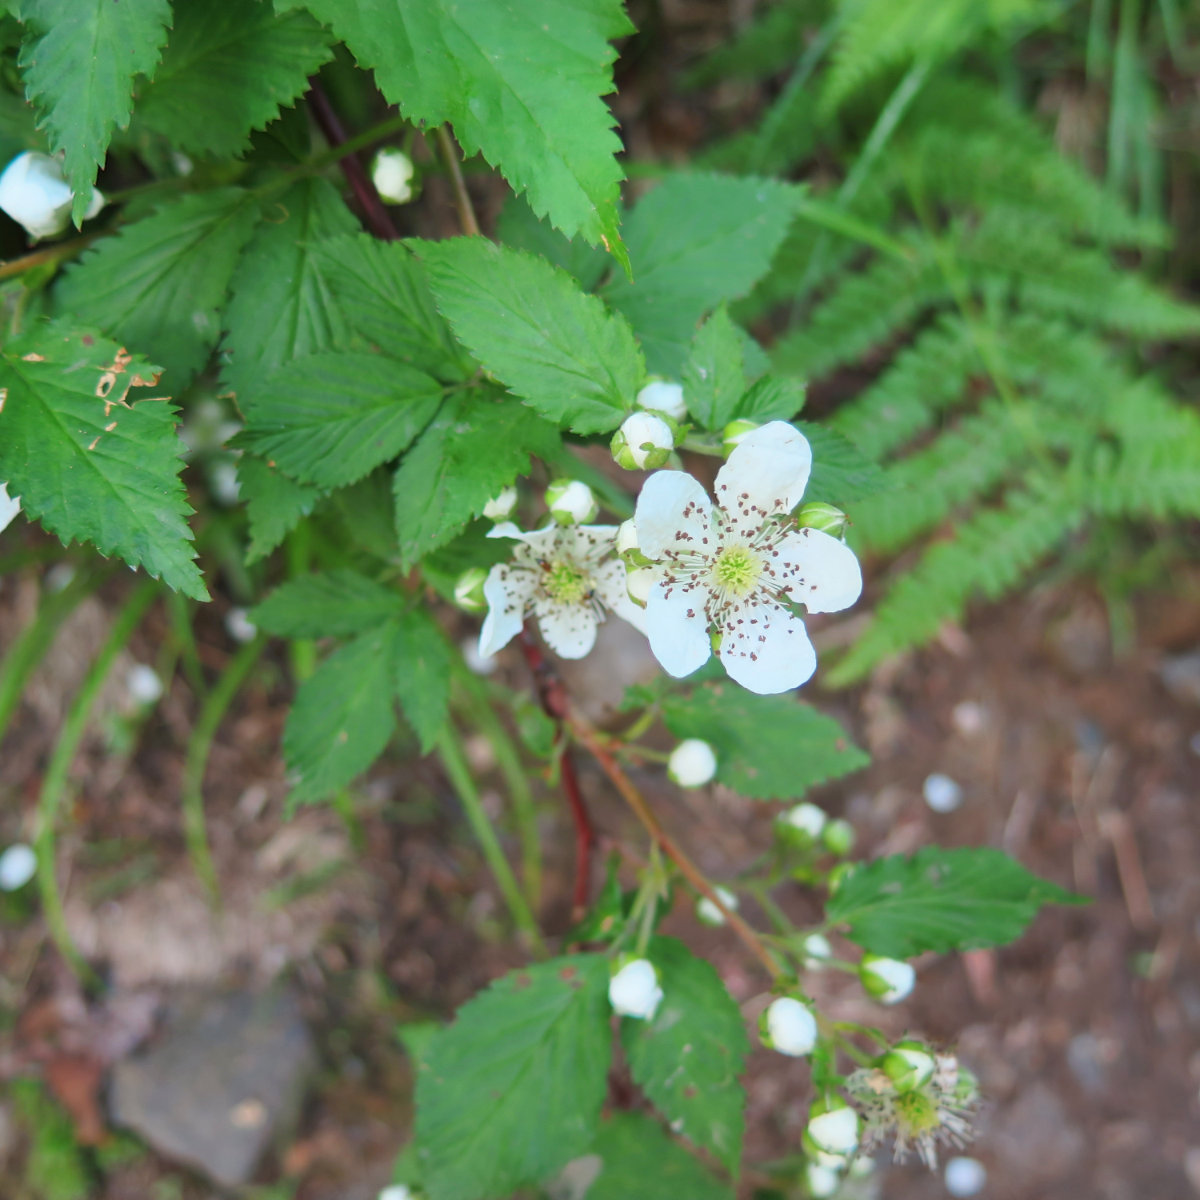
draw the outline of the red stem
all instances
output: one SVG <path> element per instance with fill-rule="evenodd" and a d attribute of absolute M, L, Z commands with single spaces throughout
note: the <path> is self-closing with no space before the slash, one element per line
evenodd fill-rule
<path fill-rule="evenodd" d="M 596 836 L 580 786 L 570 747 L 565 742 L 563 724 L 569 712 L 568 697 L 561 680 L 543 655 L 539 646 L 527 628 L 521 630 L 520 644 L 534 681 L 539 700 L 544 711 L 555 722 L 560 748 L 560 770 L 562 785 L 570 807 L 575 828 L 576 860 L 572 901 L 572 919 L 578 921 L 587 909 L 592 852 Z"/>
<path fill-rule="evenodd" d="M 398 240 L 400 236 L 357 152 L 352 152 L 339 160 L 339 164 L 355 196 L 367 225 L 375 236 L 383 240 Z M 316 80 L 312 78 L 307 99 L 314 118 L 331 147 L 341 146 L 347 139 L 344 128 L 324 89 Z"/>

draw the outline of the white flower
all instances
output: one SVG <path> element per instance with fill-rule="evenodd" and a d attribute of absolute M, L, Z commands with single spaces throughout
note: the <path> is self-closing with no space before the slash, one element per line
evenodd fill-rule
<path fill-rule="evenodd" d="M 482 512 L 484 518 L 494 521 L 503 521 L 512 515 L 518 500 L 518 493 L 515 487 L 511 486 L 504 489 L 484 505 Z"/>
<path fill-rule="evenodd" d="M 963 798 L 963 789 L 955 780 L 945 774 L 933 773 L 926 778 L 923 785 L 923 796 L 929 808 L 938 813 L 946 813 L 954 811 L 961 805 Z"/>
<path fill-rule="evenodd" d="M 825 936 L 815 932 L 804 937 L 801 943 L 801 951 L 805 966 L 811 969 L 819 967 L 830 960 L 833 956 L 831 944 Z"/>
<path fill-rule="evenodd" d="M 816 1044 L 818 1033 L 817 1021 L 808 1007 L 794 997 L 780 997 L 773 1001 L 765 1013 L 766 1041 L 769 1046 L 783 1055 L 799 1057 L 810 1054 Z"/>
<path fill-rule="evenodd" d="M 635 518 L 641 551 L 658 562 L 659 577 L 647 603 L 647 631 L 655 657 L 672 676 L 686 676 L 702 666 L 712 652 L 710 630 L 720 634 L 719 658 L 732 678 L 747 689 L 762 694 L 783 692 L 804 683 L 814 672 L 817 658 L 795 606 L 802 603 L 810 613 L 840 611 L 855 602 L 863 588 L 860 567 L 852 551 L 835 537 L 812 529 L 798 529 L 785 519 L 803 494 L 811 469 L 811 450 L 805 437 L 790 425 L 775 420 L 752 432 L 739 444 L 717 475 L 715 505 L 694 478 L 683 472 L 661 471 L 648 478 L 638 499 Z"/>
<path fill-rule="evenodd" d="M 827 821 L 824 811 L 812 803 L 804 802 L 780 814 L 777 819 L 787 830 L 797 832 L 804 841 L 816 841 L 821 835 Z"/>
<path fill-rule="evenodd" d="M 134 664 L 129 670 L 126 677 L 126 684 L 129 697 L 135 704 L 145 706 L 153 705 L 163 695 L 164 687 L 160 678 L 153 668 L 145 664 Z"/>
<path fill-rule="evenodd" d="M 829 1167 L 811 1161 L 806 1164 L 805 1171 L 805 1181 L 810 1196 L 815 1200 L 827 1200 L 835 1195 L 841 1183 L 841 1177 L 838 1171 Z"/>
<path fill-rule="evenodd" d="M 696 913 L 699 920 L 704 924 L 716 927 L 723 926 L 726 921 L 725 916 L 712 900 L 703 895 L 697 902 Z M 714 891 L 727 908 L 733 911 L 738 910 L 739 904 L 737 896 L 724 887 L 716 886 Z"/>
<path fill-rule="evenodd" d="M 717 760 L 714 748 L 707 742 L 693 737 L 679 743 L 669 757 L 667 767 L 669 777 L 681 787 L 698 787 L 708 783 L 716 774 Z"/>
<path fill-rule="evenodd" d="M 905 961 L 869 954 L 862 958 L 859 968 L 860 979 L 866 991 L 885 1005 L 897 1004 L 911 993 L 915 984 L 915 969 Z"/>
<path fill-rule="evenodd" d="M 412 181 L 414 173 L 414 165 L 406 153 L 396 149 L 383 149 L 376 154 L 372 166 L 372 181 L 381 198 L 386 202 L 392 204 L 402 204 L 411 201 L 413 197 Z"/>
<path fill-rule="evenodd" d="M 662 466 L 668 459 L 674 447 L 674 435 L 669 425 L 661 417 L 643 411 L 634 413 L 627 417 L 613 437 L 610 448 L 614 460 L 624 469 L 655 469 Z"/>
<path fill-rule="evenodd" d="M 607 609 L 642 630 L 643 611 L 627 596 L 625 565 L 614 556 L 615 526 L 557 525 L 526 534 L 510 523 L 496 526 L 488 536 L 515 538 L 518 542 L 510 562 L 491 567 L 483 588 L 489 611 L 480 634 L 479 655 L 493 656 L 517 634 L 531 609 L 537 619 L 542 636 L 553 651 L 564 658 L 582 658 L 594 645 L 598 624 Z"/>
<path fill-rule="evenodd" d="M 37 861 L 35 852 L 28 844 L 16 843 L 6 848 L 0 855 L 0 891 L 12 892 L 18 890 L 31 880 L 36 873 Z"/>
<path fill-rule="evenodd" d="M 0 483 L 0 533 L 15 519 L 21 510 L 20 497 L 10 497 L 6 483 Z"/>
<path fill-rule="evenodd" d="M 645 958 L 631 960 L 611 977 L 608 994 L 611 1006 L 618 1015 L 648 1020 L 652 1019 L 664 995 L 658 984 L 657 973 L 653 965 Z"/>
<path fill-rule="evenodd" d="M 826 1111 L 815 1111 L 821 1106 L 814 1106 L 814 1114 L 810 1117 L 806 1129 L 807 1136 L 814 1147 L 823 1154 L 843 1158 L 848 1157 L 857 1149 L 859 1137 L 859 1117 L 854 1109 L 835 1100 Z"/>
<path fill-rule="evenodd" d="M 943 1177 L 946 1188 L 950 1195 L 957 1198 L 973 1197 L 983 1190 L 987 1180 L 987 1169 L 976 1159 L 963 1156 L 951 1157 L 946 1164 Z"/>
<path fill-rule="evenodd" d="M 30 150 L 14 158 L 0 175 L 0 208 L 21 225 L 35 239 L 54 236 L 64 231 L 69 223 L 74 194 L 65 179 L 61 164 L 56 158 Z M 84 219 L 94 217 L 104 205 L 104 197 L 95 189 Z"/>
<path fill-rule="evenodd" d="M 585 524 L 593 520 L 599 511 L 599 507 L 591 488 L 580 480 L 560 479 L 551 482 L 545 493 L 545 502 L 555 522 L 562 525 Z"/>
<path fill-rule="evenodd" d="M 687 414 L 682 384 L 661 380 L 653 380 L 644 386 L 637 395 L 636 402 L 641 408 L 665 413 L 675 421 L 682 420 Z"/>
<path fill-rule="evenodd" d="M 257 634 L 257 626 L 249 620 L 246 609 L 242 607 L 233 607 L 227 613 L 225 619 L 225 627 L 230 636 L 234 641 L 244 644 L 253 641 Z"/>

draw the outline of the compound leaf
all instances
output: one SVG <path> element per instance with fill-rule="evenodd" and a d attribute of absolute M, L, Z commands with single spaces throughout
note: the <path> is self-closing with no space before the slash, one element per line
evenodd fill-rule
<path fill-rule="evenodd" d="M 587 1158 L 580 1161 L 582 1167 L 595 1157 L 600 1160 L 599 1173 L 586 1192 L 586 1200 L 681 1200 L 733 1200 L 733 1189 L 719 1181 L 691 1154 L 669 1138 L 653 1120 L 642 1114 L 617 1112 L 604 1122 Z"/>
<path fill-rule="evenodd" d="M 395 691 L 404 715 L 416 734 L 423 753 L 427 753 L 433 746 L 447 716 L 450 693 L 451 653 L 442 631 L 431 615 L 421 609 L 410 609 L 403 614 L 399 621 L 395 646 Z"/>
<path fill-rule="evenodd" d="M 399 616 L 402 601 L 400 593 L 351 569 L 337 569 L 328 572 L 297 577 L 282 584 L 250 612 L 249 619 L 267 633 L 289 637 L 312 638 L 358 634 Z"/>

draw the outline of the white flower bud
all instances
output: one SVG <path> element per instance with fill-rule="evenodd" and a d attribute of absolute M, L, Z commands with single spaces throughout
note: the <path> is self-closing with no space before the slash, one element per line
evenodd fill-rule
<path fill-rule="evenodd" d="M 4 530 L 21 511 L 20 497 L 10 497 L 6 483 L 0 483 L 0 533 Z"/>
<path fill-rule="evenodd" d="M 639 551 L 638 535 L 635 523 L 631 518 L 621 523 L 618 527 L 615 540 L 616 551 L 619 556 L 624 557 L 628 552 Z"/>
<path fill-rule="evenodd" d="M 704 924 L 715 927 L 724 926 L 726 918 L 719 908 L 707 896 L 702 896 L 697 902 L 696 913 L 699 920 Z M 740 905 L 737 896 L 724 887 L 717 886 L 713 889 L 728 909 L 736 911 Z"/>
<path fill-rule="evenodd" d="M 631 600 L 640 607 L 645 607 L 652 589 L 658 577 L 656 572 L 648 568 L 640 568 L 632 571 L 627 571 L 626 580 L 627 592 Z"/>
<path fill-rule="evenodd" d="M 813 1106 L 806 1130 L 807 1137 L 815 1148 L 822 1153 L 840 1158 L 849 1157 L 857 1149 L 859 1137 L 859 1118 L 857 1112 L 839 1099 L 834 1098 L 826 1102 L 819 1102 Z"/>
<path fill-rule="evenodd" d="M 622 468 L 629 470 L 640 469 L 653 470 L 665 465 L 674 447 L 674 434 L 667 422 L 650 412 L 636 412 L 628 416 L 613 436 L 610 447 L 613 458 Z"/>
<path fill-rule="evenodd" d="M 377 1200 L 417 1200 L 417 1194 L 406 1184 L 394 1184 L 384 1188 L 378 1195 Z"/>
<path fill-rule="evenodd" d="M 28 844 L 16 843 L 6 848 L 0 855 L 0 891 L 13 892 L 21 888 L 34 877 L 37 867 L 36 853 Z"/>
<path fill-rule="evenodd" d="M 484 518 L 494 521 L 503 521 L 512 515 L 518 500 L 518 493 L 515 487 L 511 486 L 506 488 L 484 505 L 482 512 Z"/>
<path fill-rule="evenodd" d="M 668 776 L 681 787 L 699 787 L 711 781 L 716 774 L 717 760 L 714 748 L 707 742 L 693 737 L 679 743 L 671 754 L 668 761 Z"/>
<path fill-rule="evenodd" d="M 947 1161 L 944 1173 L 944 1182 L 947 1190 L 955 1199 L 973 1197 L 982 1191 L 987 1181 L 987 1172 L 982 1163 L 970 1157 L 956 1156 Z"/>
<path fill-rule="evenodd" d="M 938 813 L 948 813 L 954 811 L 961 805 L 963 798 L 963 789 L 955 780 L 945 774 L 933 773 L 926 778 L 923 785 L 923 796 L 929 808 Z"/>
<path fill-rule="evenodd" d="M 853 847 L 855 840 L 855 833 L 852 825 L 846 820 L 839 818 L 827 822 L 822 831 L 821 839 L 827 849 L 839 856 L 845 856 Z"/>
<path fill-rule="evenodd" d="M 831 944 L 824 935 L 815 933 L 805 936 L 801 943 L 801 951 L 805 966 L 811 968 L 820 966 L 831 959 L 833 955 Z"/>
<path fill-rule="evenodd" d="M 661 380 L 653 380 L 640 389 L 635 401 L 641 408 L 664 413 L 675 421 L 681 421 L 687 414 L 682 384 Z"/>
<path fill-rule="evenodd" d="M 74 195 L 65 179 L 61 165 L 57 159 L 41 153 L 29 151 L 14 158 L 0 176 L 0 208 L 21 225 L 35 239 L 54 236 L 64 231 L 69 224 Z M 95 216 L 104 205 L 104 197 L 95 189 L 84 219 Z"/>
<path fill-rule="evenodd" d="M 136 705 L 150 706 L 160 699 L 164 691 L 163 683 L 153 668 L 145 664 L 135 664 L 129 670 L 126 677 L 126 684 L 129 697 Z"/>
<path fill-rule="evenodd" d="M 240 495 L 240 483 L 236 460 L 230 455 L 222 455 L 211 463 L 209 474 L 209 482 L 213 497 L 221 506 L 232 507 L 238 502 Z"/>
<path fill-rule="evenodd" d="M 586 524 L 593 520 L 599 511 L 599 507 L 591 488 L 583 482 L 564 478 L 552 481 L 545 492 L 545 502 L 555 522 L 561 525 Z"/>
<path fill-rule="evenodd" d="M 796 514 L 797 524 L 802 528 L 812 528 L 839 538 L 849 523 L 848 519 L 843 511 L 827 503 L 821 502 L 810 502 L 802 507 Z"/>
<path fill-rule="evenodd" d="M 777 820 L 783 828 L 784 832 L 804 842 L 815 842 L 820 836 L 827 822 L 826 814 L 816 805 L 804 802 L 779 815 Z"/>
<path fill-rule="evenodd" d="M 811 1161 L 806 1164 L 805 1171 L 805 1181 L 809 1195 L 815 1200 L 827 1200 L 836 1194 L 841 1184 L 841 1177 L 838 1171 L 830 1167 Z"/>
<path fill-rule="evenodd" d="M 859 966 L 860 980 L 868 993 L 885 1005 L 892 1005 L 905 999 L 911 992 L 915 984 L 915 969 L 909 964 L 899 960 L 868 954 L 863 957 Z"/>
<path fill-rule="evenodd" d="M 404 204 L 412 200 L 414 195 L 412 184 L 414 173 L 414 166 L 410 158 L 402 150 L 394 149 L 380 149 L 375 157 L 372 166 L 372 181 L 381 198 L 389 204 Z"/>
<path fill-rule="evenodd" d="M 784 1055 L 798 1057 L 811 1053 L 818 1039 L 818 1024 L 811 1010 L 800 1001 L 792 997 L 781 997 L 774 1000 L 765 1012 L 763 1040 L 771 1048 Z"/>
<path fill-rule="evenodd" d="M 225 618 L 225 627 L 230 636 L 234 641 L 244 644 L 253 640 L 257 634 L 257 627 L 248 618 L 246 609 L 241 607 L 235 607 L 230 609 Z"/>
<path fill-rule="evenodd" d="M 488 571 L 481 567 L 472 567 L 463 572 L 456 582 L 454 590 L 454 600 L 457 606 L 464 611 L 474 613 L 485 612 L 488 606 L 484 593 L 484 586 L 488 577 Z"/>
<path fill-rule="evenodd" d="M 740 419 L 728 423 L 724 428 L 722 434 L 722 448 L 724 456 L 728 458 L 734 449 L 750 434 L 760 427 L 758 423 L 748 420 Z"/>
<path fill-rule="evenodd" d="M 652 1019 L 663 997 L 662 989 L 658 985 L 657 973 L 653 965 L 643 957 L 626 962 L 611 978 L 608 993 L 611 1006 L 618 1015 L 647 1020 Z"/>
<path fill-rule="evenodd" d="M 933 1078 L 935 1067 L 934 1057 L 922 1043 L 911 1039 L 899 1042 L 888 1050 L 879 1067 L 892 1083 L 899 1094 L 907 1093 L 922 1087 Z"/>

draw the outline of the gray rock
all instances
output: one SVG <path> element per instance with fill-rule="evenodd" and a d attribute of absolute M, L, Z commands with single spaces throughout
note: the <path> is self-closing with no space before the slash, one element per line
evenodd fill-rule
<path fill-rule="evenodd" d="M 282 1141 L 293 1130 L 315 1062 L 315 1048 L 293 992 L 278 986 L 266 992 L 188 993 L 170 1002 L 162 1029 L 141 1054 L 117 1064 L 109 1099 L 114 1123 L 132 1129 L 161 1154 L 193 1167 L 223 1187 L 237 1187 L 251 1180 L 268 1149 Z"/>

